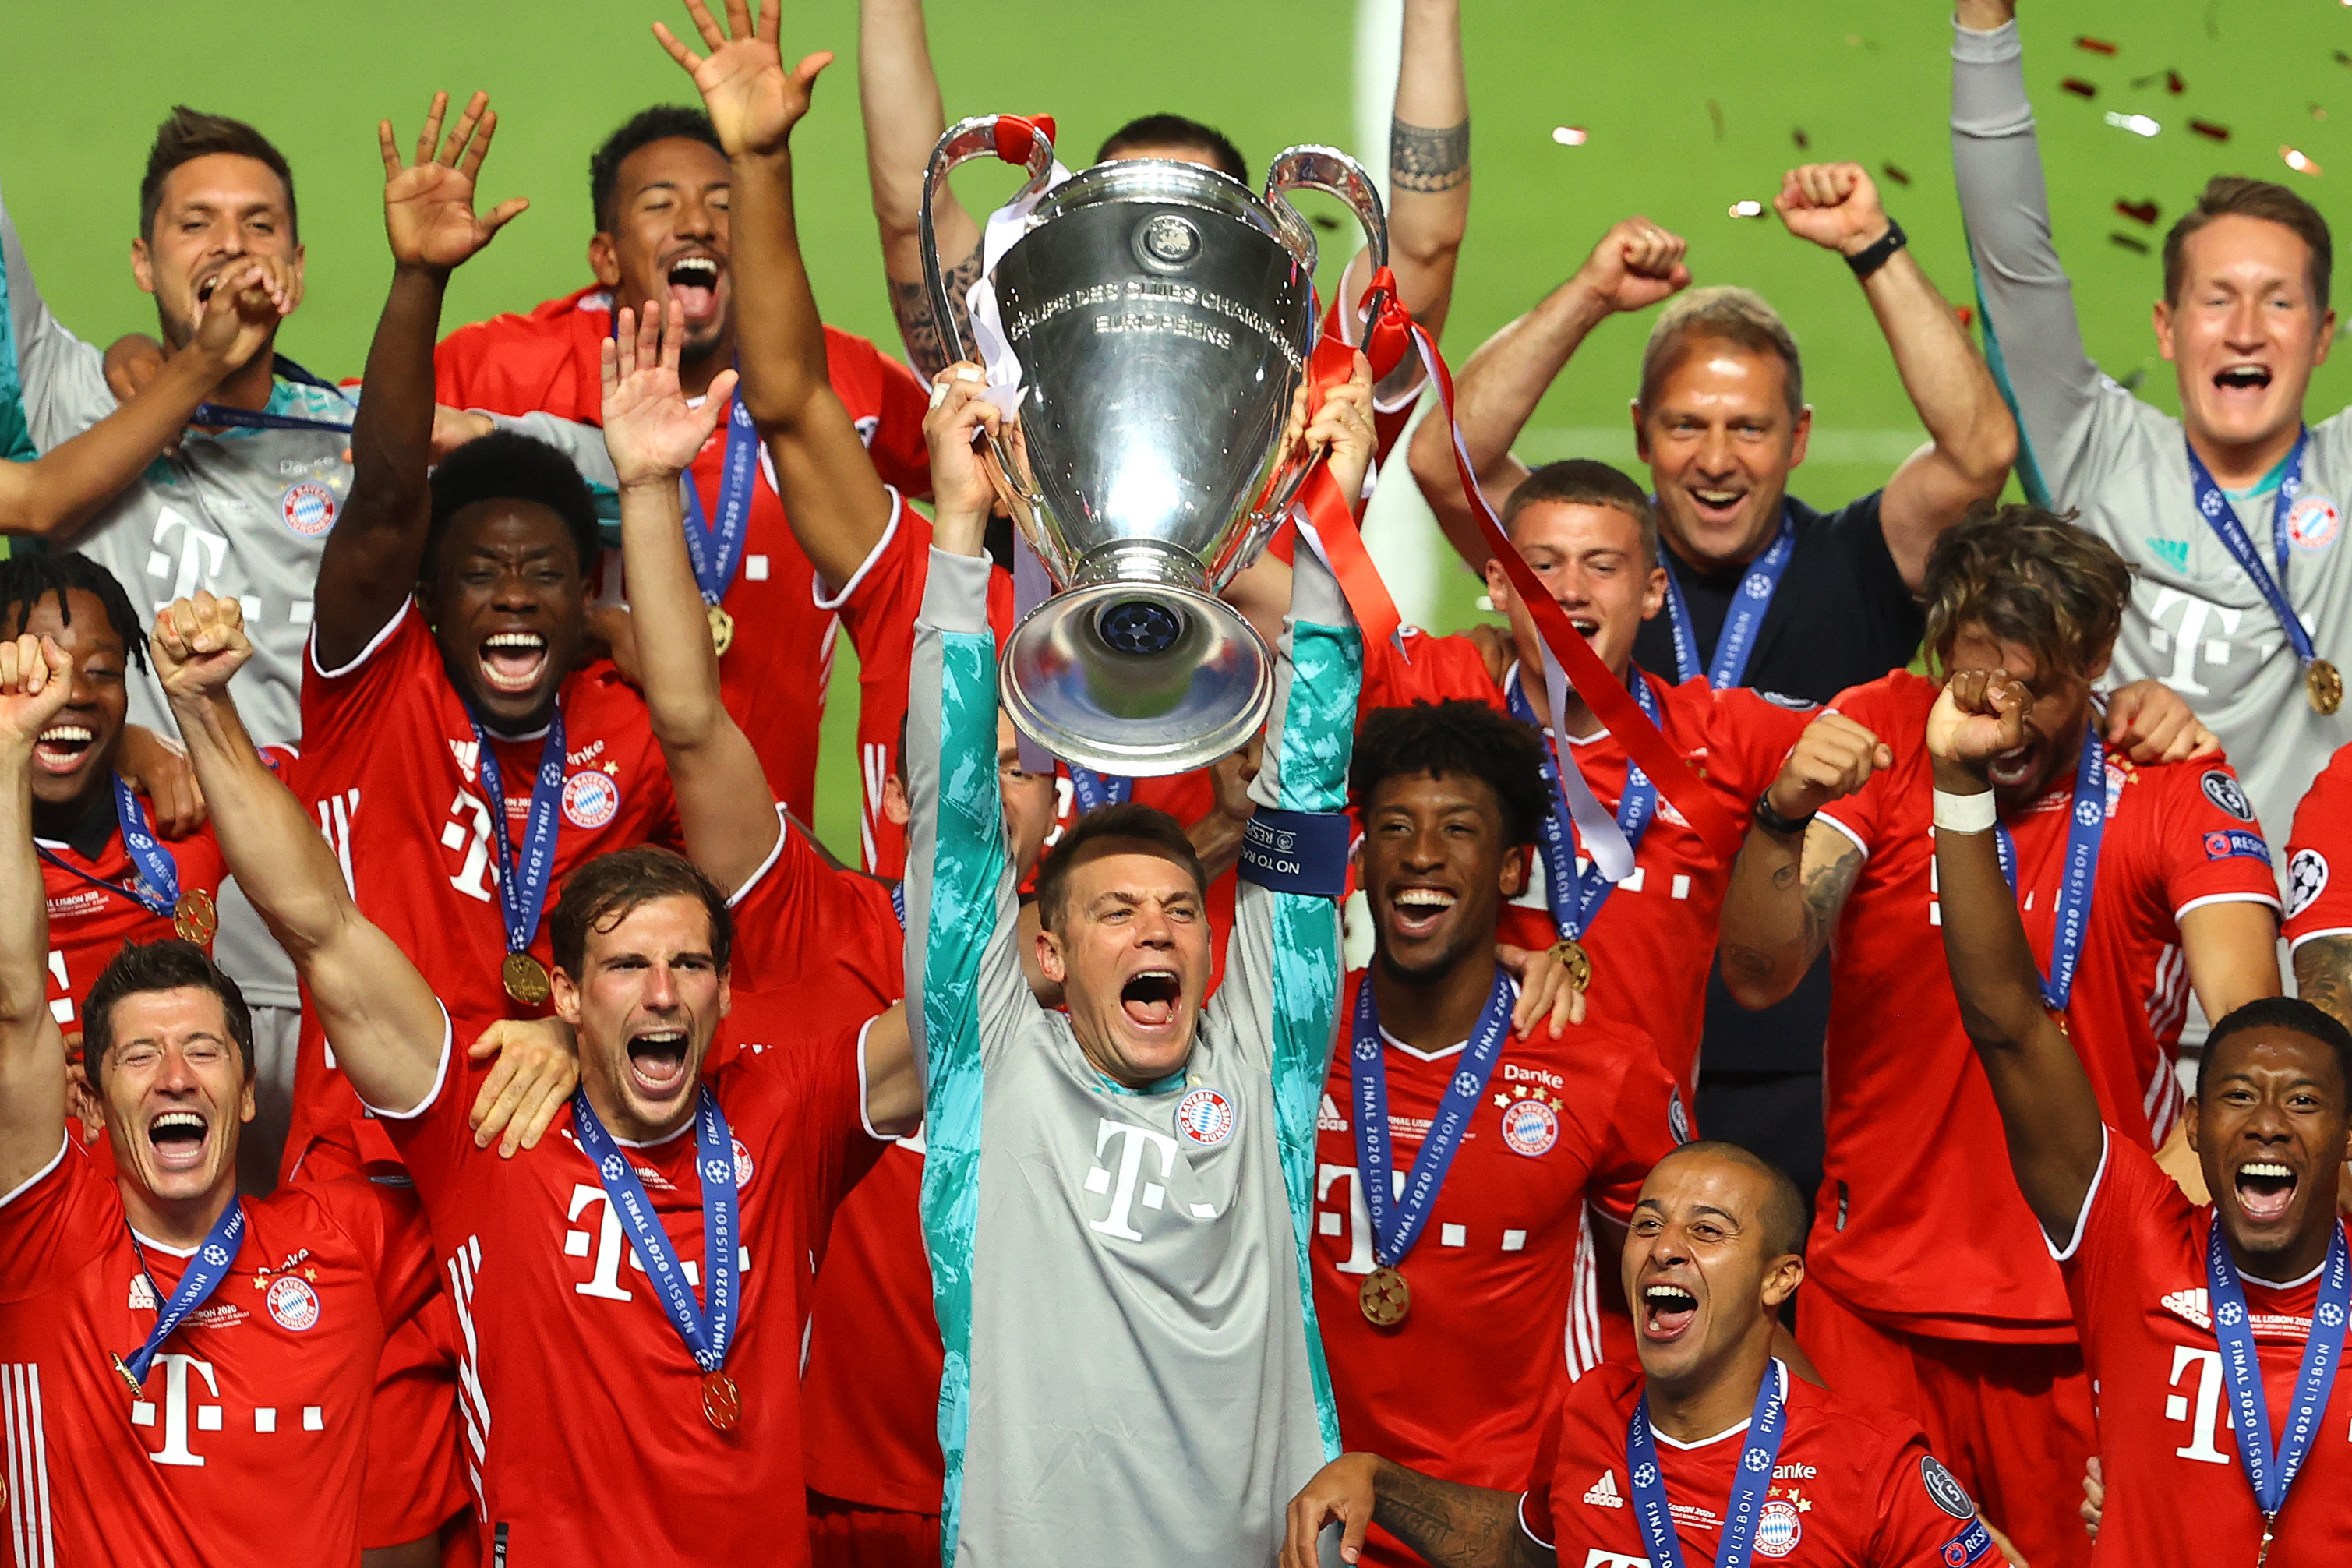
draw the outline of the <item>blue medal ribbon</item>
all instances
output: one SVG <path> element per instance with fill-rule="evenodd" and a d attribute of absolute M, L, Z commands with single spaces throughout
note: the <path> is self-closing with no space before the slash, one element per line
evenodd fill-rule
<path fill-rule="evenodd" d="M 246 1231 L 246 1218 L 241 1201 L 233 1201 L 211 1228 L 196 1253 L 191 1258 L 178 1285 L 161 1310 L 156 1322 L 139 1349 L 121 1363 L 131 1381 L 142 1386 L 153 1361 L 165 1341 L 189 1316 L 204 1305 L 230 1271 Z M 144 1270 L 143 1250 L 141 1256 L 142 1274 Z"/>
<path fill-rule="evenodd" d="M 562 710 L 560 701 L 551 715 L 532 789 L 520 856 L 512 847 L 501 773 L 489 736 L 469 710 L 467 714 L 477 738 L 478 775 L 491 810 L 500 896 L 509 953 L 528 952 L 537 934 L 554 858 L 566 757 Z"/>
<path fill-rule="evenodd" d="M 667 1314 L 700 1370 L 707 1373 L 723 1369 L 734 1335 L 738 1312 L 738 1199 L 732 1135 L 716 1097 L 708 1087 L 698 1087 L 695 1118 L 696 1162 L 702 1196 L 705 1289 L 699 1301 L 635 1172 L 596 1115 L 583 1088 L 572 1096 L 576 1136 L 641 1261 Z"/>
<path fill-rule="evenodd" d="M 1596 860 L 1589 859 L 1581 870 L 1577 867 L 1576 837 L 1566 810 L 1558 769 L 1569 764 L 1566 740 L 1557 737 L 1544 748 L 1544 773 L 1552 806 L 1539 825 L 1539 847 L 1545 860 L 1547 896 L 1556 925 L 1564 938 L 1580 941 L 1617 884 L 1609 879 Z M 1634 857 L 1654 816 L 1657 795 L 1656 784 L 1628 757 L 1626 780 L 1615 820 Z M 1507 696 L 1511 716 L 1544 732 L 1515 670 L 1507 684 Z M 1662 723 L 1657 698 L 1640 670 L 1632 671 L 1631 689 L 1644 715 L 1654 724 Z"/>
<path fill-rule="evenodd" d="M 2309 439 L 2308 428 L 2304 428 L 2280 471 L 2280 479 L 2273 504 L 2273 540 L 2277 566 L 2275 577 L 2263 562 L 2252 540 L 2192 445 L 2187 454 L 2198 509 L 2228 553 L 2251 580 L 2277 619 L 2300 664 L 2308 667 L 2317 658 L 2314 643 L 2285 592 L 2290 545 L 2289 524 L 2292 509 L 2300 490 L 2302 468 Z"/>
<path fill-rule="evenodd" d="M 115 883 L 95 876 L 37 845 L 37 855 L 45 862 L 101 889 L 126 897 L 152 914 L 168 917 L 174 912 L 181 894 L 175 859 L 153 836 L 136 795 L 118 773 L 111 780 L 118 816 L 118 829 L 136 874 L 128 883 Z"/>
<path fill-rule="evenodd" d="M 1752 1412 L 1714 1560 L 1717 1568 L 1748 1568 L 1785 1428 L 1786 1406 L 1782 1390 L 1788 1373 L 1776 1357 L 1768 1363 Z M 1636 1518 L 1643 1531 L 1652 1568 L 1682 1568 L 1685 1563 L 1651 1427 L 1650 1410 L 1645 1391 L 1629 1424 L 1626 1443 L 1629 1479 Z"/>
<path fill-rule="evenodd" d="M 1705 670 L 1709 687 L 1719 689 L 1740 687 L 1755 646 L 1756 636 L 1792 555 L 1795 538 L 1793 516 L 1784 500 L 1781 524 L 1771 544 L 1751 563 L 1727 609 L 1712 664 Z M 1669 562 L 1667 574 L 1667 611 L 1675 656 L 1678 681 L 1687 681 L 1702 673 L 1696 629 L 1677 576 Z"/>
<path fill-rule="evenodd" d="M 1384 1056 L 1370 973 L 1362 977 L 1356 1003 L 1350 1061 L 1360 1176 L 1373 1231 L 1375 1257 L 1380 1264 L 1392 1268 L 1412 1249 L 1490 1078 L 1509 1029 L 1514 990 L 1508 977 L 1498 969 L 1488 998 L 1407 1177 L 1402 1198 L 1393 1200 L 1392 1162 Z"/>
<path fill-rule="evenodd" d="M 187 422 L 193 426 L 230 427 L 312 430 L 349 434 L 352 424 L 219 405 L 207 401 L 199 405 Z M 283 355 L 274 356 L 273 374 L 279 379 L 330 391 L 348 405 L 350 398 L 341 388 L 310 372 Z"/>
<path fill-rule="evenodd" d="M 2279 1513 L 2323 1422 L 2346 1339 L 2347 1310 L 2352 1310 L 2352 1267 L 2341 1222 L 2335 1226 L 2287 1423 L 2274 1449 L 2260 1364 L 2244 1294 L 2217 1212 L 2210 1226 L 2208 1249 L 2209 1302 L 2229 1394 L 2231 1427 L 2237 1438 L 2242 1462 L 2267 1525 Z"/>
<path fill-rule="evenodd" d="M 707 517 L 690 467 L 680 474 L 686 516 L 684 531 L 698 587 L 706 605 L 718 605 L 736 577 L 745 549 L 750 506 L 756 479 L 759 444 L 757 431 L 740 393 L 731 400 L 723 459 L 716 521 Z"/>
<path fill-rule="evenodd" d="M 2052 963 L 2040 985 L 2045 1006 L 2054 1013 L 2063 1014 L 2087 933 L 2098 859 L 2106 820 L 2104 747 L 2094 723 L 2083 743 L 2072 800 L 2064 864 L 2053 919 Z M 1996 822 L 1996 844 L 2001 868 L 2014 897 L 2018 890 L 2018 855 L 2008 826 Z"/>
<path fill-rule="evenodd" d="M 1102 773 L 1073 764 L 1067 764 L 1077 815 L 1083 816 L 1108 805 L 1126 805 L 1132 798 L 1133 779 L 1125 776 Z"/>

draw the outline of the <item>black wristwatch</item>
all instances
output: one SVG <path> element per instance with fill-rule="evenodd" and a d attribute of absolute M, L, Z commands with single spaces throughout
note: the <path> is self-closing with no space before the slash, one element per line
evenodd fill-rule
<path fill-rule="evenodd" d="M 1885 264 L 1896 252 L 1907 246 L 1907 237 L 1900 226 L 1890 217 L 1886 233 L 1863 251 L 1844 258 L 1857 279 L 1865 279 Z"/>
<path fill-rule="evenodd" d="M 1782 816 L 1769 804 L 1769 792 L 1758 798 L 1752 810 L 1752 819 L 1755 824 L 1776 835 L 1791 837 L 1802 835 L 1813 820 L 1816 814 L 1808 812 L 1803 817 L 1792 819 Z"/>

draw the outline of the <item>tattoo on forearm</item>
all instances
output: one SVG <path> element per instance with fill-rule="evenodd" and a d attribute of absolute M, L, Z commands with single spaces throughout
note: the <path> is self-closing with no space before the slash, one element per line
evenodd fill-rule
<path fill-rule="evenodd" d="M 1390 153 L 1390 181 L 1394 188 L 1420 193 L 1440 193 L 1464 186 L 1470 179 L 1470 124 L 1466 119 L 1452 127 L 1431 129 L 1392 120 Z"/>
<path fill-rule="evenodd" d="M 2341 1022 L 2352 1019 L 2352 936 L 2327 936 L 2312 939 L 2294 949 L 2294 968 L 2298 994 Z"/>
<path fill-rule="evenodd" d="M 1395 1464 L 1381 1465 L 1373 1519 L 1438 1568 L 1514 1568 L 1521 1561 L 1517 1543 L 1520 1537 L 1512 1494 L 1437 1480 Z"/>
<path fill-rule="evenodd" d="M 1860 849 L 1840 836 L 1841 849 L 1832 861 L 1808 868 L 1803 877 L 1803 932 L 1808 966 L 1826 948 L 1838 923 L 1844 900 L 1858 876 L 1864 859 Z"/>
<path fill-rule="evenodd" d="M 927 282 L 891 282 L 891 305 L 912 365 L 927 381 L 952 363 L 955 353 L 936 320 Z M 961 341 L 970 343 L 971 332 L 966 300 L 970 289 L 982 274 L 982 252 L 977 247 L 963 261 L 946 272 L 943 279 L 954 315 L 954 323 Z"/>

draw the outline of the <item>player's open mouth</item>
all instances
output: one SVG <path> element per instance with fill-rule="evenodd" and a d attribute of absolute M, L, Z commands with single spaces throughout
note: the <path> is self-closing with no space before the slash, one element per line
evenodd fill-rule
<path fill-rule="evenodd" d="M 547 659 L 547 640 L 537 633 L 508 632 L 493 635 L 483 641 L 478 659 L 486 679 L 497 690 L 517 693 L 527 692 L 537 684 Z"/>
<path fill-rule="evenodd" d="M 2213 386 L 2224 392 L 2260 392 L 2268 388 L 2273 378 L 2271 371 L 2260 363 L 2240 363 L 2224 366 L 2211 376 Z"/>
<path fill-rule="evenodd" d="M 1748 493 L 1744 490 L 1702 487 L 1689 488 L 1685 490 L 1701 520 L 1708 522 L 1726 523 L 1735 521 Z"/>
<path fill-rule="evenodd" d="M 37 764 L 43 772 L 52 775 L 68 774 L 79 768 L 95 739 L 93 731 L 85 726 L 67 723 L 52 726 L 41 732 L 37 741 L 34 752 Z"/>
<path fill-rule="evenodd" d="M 1455 894 L 1431 887 L 1407 887 L 1395 889 L 1390 900 L 1397 934 L 1405 937 L 1425 936 L 1434 931 L 1457 900 Z"/>
<path fill-rule="evenodd" d="M 2038 745 L 2030 742 L 2024 745 L 1996 754 L 1987 764 L 1987 779 L 1997 788 L 2012 788 L 2030 783 L 2033 777 L 2037 767 Z"/>
<path fill-rule="evenodd" d="M 2290 1167 L 2277 1162 L 2256 1161 L 2238 1167 L 2233 1183 L 2240 1207 L 2249 1220 L 2263 1223 L 2277 1220 L 2286 1214 L 2299 1184 Z"/>
<path fill-rule="evenodd" d="M 706 256 L 689 255 L 672 261 L 666 274 L 670 300 L 679 305 L 688 322 L 706 321 L 714 314 L 720 268 L 717 259 Z"/>
<path fill-rule="evenodd" d="M 201 1168 L 208 1142 L 208 1127 L 205 1118 L 196 1111 L 174 1109 L 159 1113 L 149 1123 L 148 1135 L 157 1166 L 163 1171 L 174 1173 L 193 1171 Z"/>
<path fill-rule="evenodd" d="M 194 296 L 199 308 L 206 304 L 222 281 L 226 268 L 205 277 L 194 286 Z"/>
<path fill-rule="evenodd" d="M 629 1037 L 627 1047 L 631 1071 L 641 1088 L 649 1094 L 663 1099 L 675 1092 L 685 1079 L 688 1036 L 683 1027 L 643 1031 Z"/>
<path fill-rule="evenodd" d="M 1129 1021 L 1143 1027 L 1163 1027 L 1173 1021 L 1181 991 L 1181 978 L 1171 970 L 1146 970 L 1130 976 L 1120 991 L 1121 1006 Z"/>
<path fill-rule="evenodd" d="M 1643 1329 L 1644 1337 L 1652 1342 L 1670 1342 L 1679 1338 L 1695 1321 L 1698 1305 L 1695 1296 L 1681 1288 L 1663 1283 L 1652 1283 L 1644 1288 L 1643 1294 Z"/>

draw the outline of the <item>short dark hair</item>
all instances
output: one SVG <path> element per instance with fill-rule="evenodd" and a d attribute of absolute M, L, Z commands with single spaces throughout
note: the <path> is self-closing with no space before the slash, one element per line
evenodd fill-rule
<path fill-rule="evenodd" d="M 547 921 L 555 966 L 576 981 L 582 980 L 585 946 L 590 933 L 608 931 L 640 906 L 671 896 L 699 900 L 710 919 L 712 958 L 722 973 L 730 965 L 735 925 L 726 895 L 702 869 L 674 851 L 653 845 L 641 845 L 595 857 L 567 876 Z"/>
<path fill-rule="evenodd" d="M 1112 132 L 1099 146 L 1095 158 L 1098 163 L 1115 153 L 1147 147 L 1177 147 L 1206 153 L 1220 171 L 1245 185 L 1251 184 L 1249 167 L 1236 145 L 1221 132 L 1202 122 L 1176 113 L 1151 113 L 1131 121 Z"/>
<path fill-rule="evenodd" d="M 2189 237 L 2214 220 L 2224 216 L 2242 216 L 2281 224 L 2305 241 L 2310 252 L 2307 279 L 2315 314 L 2324 314 L 2328 304 L 2332 269 L 2332 238 L 2326 219 L 2313 205 L 2284 185 L 2241 175 L 2221 175 L 2211 178 L 2190 210 L 2179 218 L 2167 233 L 2162 250 L 2165 300 L 2176 304 L 2186 277 L 2185 244 Z"/>
<path fill-rule="evenodd" d="M 1785 368 L 1785 404 L 1793 422 L 1804 409 L 1801 358 L 1796 341 L 1781 317 L 1761 296 L 1745 288 L 1725 285 L 1688 290 L 1671 301 L 1661 313 L 1646 342 L 1641 364 L 1637 412 L 1646 420 L 1666 379 L 1685 360 L 1693 343 L 1705 341 L 1727 342 L 1753 353 L 1780 358 Z"/>
<path fill-rule="evenodd" d="M 698 108 L 663 103 L 641 110 L 611 133 L 592 154 L 588 170 L 593 216 L 599 231 L 610 232 L 618 216 L 613 210 L 620 166 L 631 154 L 654 142 L 672 138 L 700 142 L 725 156 L 725 149 L 709 116 Z"/>
<path fill-rule="evenodd" d="M 183 164 L 210 154 L 234 154 L 259 161 L 278 175 L 285 190 L 289 237 L 299 237 L 294 180 L 289 162 L 268 138 L 247 122 L 177 105 L 161 124 L 150 150 L 140 189 L 140 234 L 150 237 L 163 198 L 163 186 L 170 174 Z"/>
<path fill-rule="evenodd" d="M 1806 1235 L 1806 1211 L 1802 1194 L 1792 1178 L 1777 1164 L 1743 1145 L 1727 1141 L 1702 1139 L 1685 1143 L 1660 1159 L 1660 1163 L 1686 1156 L 1707 1156 L 1744 1166 L 1766 1175 L 1769 1190 L 1760 1216 L 1768 1257 L 1803 1254 Z"/>
<path fill-rule="evenodd" d="M 2352 1100 L 2352 1030 L 2322 1008 L 2300 998 L 2279 995 L 2259 998 L 2241 1005 L 2210 1026 L 2203 1050 L 2203 1066 L 2210 1068 L 2219 1046 L 2235 1035 L 2259 1028 L 2274 1028 L 2299 1034 L 2328 1047 L 2335 1060 L 2342 1089 Z M 2201 1101 L 2207 1074 L 2200 1068 L 2197 1094 Z"/>
<path fill-rule="evenodd" d="M 1602 507 L 1623 510 L 1637 523 L 1642 536 L 1645 569 L 1659 565 L 1659 529 L 1655 507 L 1644 488 L 1610 464 L 1576 458 L 1546 464 L 1530 471 L 1507 498 L 1498 520 L 1507 535 L 1521 511 L 1531 504 L 1550 503 Z"/>
<path fill-rule="evenodd" d="M 102 1063 L 112 1044 L 113 1014 L 119 1003 L 134 994 L 185 988 L 210 992 L 219 999 L 231 1039 L 238 1051 L 245 1080 L 251 1081 L 255 1069 L 250 1011 L 240 988 L 201 947 L 174 937 L 149 942 L 125 942 L 98 976 L 82 1002 L 84 1072 L 93 1090 L 100 1088 Z"/>
<path fill-rule="evenodd" d="M 1936 667 L 1942 668 L 1962 626 L 1975 624 L 1997 640 L 2030 647 L 2045 667 L 2083 673 L 2115 643 L 2130 591 L 2132 569 L 2113 548 L 2096 536 L 2047 510 L 2013 503 L 1978 513 L 1942 532 L 1932 546 L 1921 588 L 1926 605 L 1926 647 Z"/>
<path fill-rule="evenodd" d="M 1358 810 L 1367 807 L 1381 784 L 1395 777 L 1458 775 L 1483 781 L 1493 790 L 1501 809 L 1504 843 L 1510 846 L 1532 845 L 1549 809 L 1549 789 L 1544 779 L 1542 742 L 1534 730 L 1484 702 L 1455 699 L 1373 710 L 1361 719 L 1354 747 L 1349 785 Z"/>
<path fill-rule="evenodd" d="M 108 568 L 80 552 L 25 552 L 0 560 L 0 634 L 18 635 L 45 597 L 55 595 L 61 623 L 71 626 L 70 592 L 87 592 L 99 601 L 110 628 L 123 643 L 131 661 L 142 670 L 147 665 L 145 633 L 121 584 Z"/>
<path fill-rule="evenodd" d="M 1080 816 L 1062 836 L 1035 876 L 1034 888 L 1041 921 L 1046 930 L 1055 930 L 1067 912 L 1068 880 L 1090 847 L 1105 841 L 1131 842 L 1176 864 L 1188 872 L 1197 889 L 1205 897 L 1209 878 L 1184 828 L 1173 816 L 1154 807 L 1131 802 L 1099 807 Z"/>
<path fill-rule="evenodd" d="M 431 508 L 423 568 L 428 580 L 434 572 L 438 552 L 457 513 L 478 501 L 509 500 L 541 504 L 559 514 L 576 551 L 578 570 L 584 575 L 593 569 L 599 556 L 600 538 L 594 501 L 587 485 L 567 456 L 553 445 L 517 431 L 499 429 L 463 444 L 431 472 Z"/>

